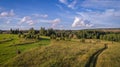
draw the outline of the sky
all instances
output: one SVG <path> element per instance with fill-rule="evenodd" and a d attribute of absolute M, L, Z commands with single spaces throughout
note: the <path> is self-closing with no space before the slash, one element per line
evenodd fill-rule
<path fill-rule="evenodd" d="M 36 29 L 40 29 L 41 27 L 57 29 L 74 30 L 85 29 L 102 28 L 120 28 L 120 0 L 0 0 L 0 29 L 5 30 L 7 30 L 11 28 L 14 29 L 18 29 L 16 28 L 23 29 L 28 29 L 32 27 L 33 27 Z"/>

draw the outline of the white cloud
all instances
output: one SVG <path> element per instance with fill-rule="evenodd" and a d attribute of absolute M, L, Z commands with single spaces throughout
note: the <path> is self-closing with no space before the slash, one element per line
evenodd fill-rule
<path fill-rule="evenodd" d="M 79 17 L 75 17 L 74 21 L 72 25 L 72 27 L 92 27 L 94 25 L 89 22 L 91 21 L 85 20 L 84 19 Z"/>
<path fill-rule="evenodd" d="M 73 2 L 68 5 L 68 7 L 74 9 L 76 4 L 77 4 L 77 0 L 74 0 Z"/>
<path fill-rule="evenodd" d="M 41 22 L 53 24 L 51 25 L 54 27 L 60 22 L 62 21 L 58 18 L 51 20 L 41 19 L 37 20 L 39 19 L 34 19 L 34 17 L 26 16 L 21 19 L 19 24 L 26 23 L 29 25 L 32 25 L 36 23 L 41 23 Z M 47 16 L 46 14 L 45 17 Z"/>
<path fill-rule="evenodd" d="M 2 11 L 4 10 L 0 11 L 0 20 L 7 24 L 10 24 L 12 20 L 13 21 L 19 20 L 17 19 L 19 18 L 15 16 L 15 13 L 13 9 L 12 9 L 8 11 Z"/>
<path fill-rule="evenodd" d="M 77 14 L 81 16 L 81 17 L 89 20 L 96 25 L 98 25 L 95 27 L 109 27 L 107 26 L 111 27 L 120 26 L 118 24 L 120 20 L 119 17 L 120 19 L 120 10 L 111 9 L 107 9 L 104 11 L 97 11 L 83 12 L 77 12 Z"/>
<path fill-rule="evenodd" d="M 51 22 L 54 23 L 58 23 L 62 21 L 58 18 L 55 19 Z"/>
<path fill-rule="evenodd" d="M 6 12 L 2 12 L 0 15 L 3 17 L 8 15 L 8 13 Z"/>
<path fill-rule="evenodd" d="M 20 22 L 22 22 L 20 23 L 26 22 L 32 19 L 30 18 L 32 17 L 26 16 L 22 18 Z"/>
<path fill-rule="evenodd" d="M 67 0 L 60 0 L 58 1 L 64 4 L 68 4 Z"/>
<path fill-rule="evenodd" d="M 25 23 L 28 23 L 29 25 L 33 25 L 34 23 L 34 21 L 32 20 L 30 20 Z"/>
<path fill-rule="evenodd" d="M 10 17 L 15 15 L 14 10 L 10 10 L 9 12 L 2 12 L 0 13 L 0 17 Z"/>
<path fill-rule="evenodd" d="M 76 4 L 77 4 L 77 0 L 73 0 L 70 2 L 67 0 L 59 0 L 59 2 L 64 4 L 69 8 L 74 9 Z"/>
<path fill-rule="evenodd" d="M 24 17 L 20 20 L 20 24 L 23 23 L 27 23 L 29 25 L 33 25 L 34 23 L 34 22 L 30 16 L 26 16 Z"/>
<path fill-rule="evenodd" d="M 52 28 L 56 27 L 56 25 L 60 22 L 62 21 L 58 18 L 54 19 L 52 22 L 52 27 L 51 25 Z"/>

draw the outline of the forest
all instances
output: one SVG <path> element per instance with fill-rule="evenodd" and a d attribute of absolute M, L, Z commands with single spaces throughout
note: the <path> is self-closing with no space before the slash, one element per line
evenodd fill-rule
<path fill-rule="evenodd" d="M 48 36 L 52 39 L 63 40 L 71 40 L 72 38 L 77 39 L 98 39 L 111 41 L 120 42 L 120 31 L 119 30 L 116 32 L 111 30 L 112 31 L 108 31 L 107 32 L 107 28 L 106 31 L 104 31 L 101 29 L 91 29 L 87 30 L 89 29 L 81 30 L 55 30 L 51 28 L 50 29 L 46 29 L 43 27 L 41 27 L 40 30 L 36 30 L 33 28 L 28 29 L 30 30 L 20 30 L 18 29 L 14 30 L 10 29 L 9 32 L 9 33 L 14 34 L 20 34 L 17 36 L 22 37 L 27 39 L 28 38 L 39 39 L 39 36 Z M 111 29 L 108 29 L 109 30 Z"/>

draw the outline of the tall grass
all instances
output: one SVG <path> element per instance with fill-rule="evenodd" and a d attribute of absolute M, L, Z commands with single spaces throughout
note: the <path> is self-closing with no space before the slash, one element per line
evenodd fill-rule
<path fill-rule="evenodd" d="M 19 38 L 18 39 L 18 35 L 8 34 L 0 34 L 0 40 L 3 40 L 4 38 L 7 39 L 11 38 L 14 40 L 9 41 L 5 41 L 0 44 L 0 66 L 1 67 L 1 65 L 2 65 L 7 62 L 7 61 L 11 59 L 17 55 L 17 50 L 20 50 L 21 52 L 22 53 L 29 50 L 29 49 L 41 46 L 42 45 L 48 45 L 50 40 L 47 38 L 48 39 L 45 38 L 39 41 L 35 42 L 35 40 L 28 39 L 28 40 L 23 39 Z M 19 46 L 14 46 L 14 45 L 18 45 Z"/>
<path fill-rule="evenodd" d="M 20 55 L 16 56 L 15 58 L 8 61 L 5 65 L 6 66 L 19 67 L 23 66 L 36 67 L 84 67 L 89 58 L 93 53 L 102 48 L 103 48 L 103 45 L 99 44 L 97 45 L 85 43 L 87 44 L 84 44 L 79 42 L 65 41 L 58 41 L 52 40 L 50 45 L 46 46 L 39 47 L 35 49 L 31 49 L 30 51 L 25 52 Z"/>
<path fill-rule="evenodd" d="M 40 41 L 37 41 L 29 39 L 27 40 L 19 38 L 18 37 L 17 35 L 7 34 L 0 34 L 0 41 L 3 41 L 2 43 L 0 43 L 0 67 L 5 67 L 3 66 L 10 67 L 45 67 L 85 67 L 85 65 L 89 60 L 90 57 L 97 51 L 103 48 L 106 43 L 108 44 L 108 49 L 104 50 L 98 57 L 96 67 L 119 67 L 120 65 L 120 43 L 116 43 L 115 41 L 112 45 L 112 42 L 106 41 L 87 39 L 84 43 L 77 39 L 73 39 L 70 41 L 64 41 L 60 40 L 58 41 L 54 40 L 50 40 L 49 37 L 46 37 L 42 36 Z M 16 54 L 16 49 L 20 50 L 21 52 L 21 54 Z M 11 39 L 11 38 L 14 40 L 8 41 L 4 41 L 3 40 Z M 16 46 L 13 45 L 17 45 L 17 49 Z M 45 46 L 40 46 L 43 45 Z"/>
<path fill-rule="evenodd" d="M 108 49 L 101 54 L 98 59 L 97 66 L 98 67 L 120 67 L 120 43 L 112 43 L 114 44 L 110 43 L 107 45 L 109 45 Z"/>

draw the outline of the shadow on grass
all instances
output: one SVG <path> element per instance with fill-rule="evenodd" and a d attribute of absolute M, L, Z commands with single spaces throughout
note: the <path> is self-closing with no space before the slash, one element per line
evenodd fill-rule
<path fill-rule="evenodd" d="M 38 40 L 49 40 L 51 39 L 45 38 L 41 38 Z"/>
<path fill-rule="evenodd" d="M 50 43 L 50 39 L 48 38 L 40 38 L 39 41 L 40 43 L 37 45 L 43 46 L 44 45 L 48 45 Z"/>
<path fill-rule="evenodd" d="M 28 42 L 21 43 L 10 45 L 7 47 L 18 46 L 27 45 L 36 43 L 41 42 L 39 45 L 49 45 L 45 42 L 43 41 L 50 41 L 50 39 L 46 38 L 40 38 L 39 40 Z"/>
<path fill-rule="evenodd" d="M 86 67 L 96 67 L 98 57 L 104 50 L 108 48 L 107 43 L 106 45 L 105 43 L 104 48 L 101 49 L 94 53 L 89 59 L 85 66 Z"/>
<path fill-rule="evenodd" d="M 0 41 L 0 44 L 6 42 L 12 41 L 14 39 L 8 39 Z"/>

